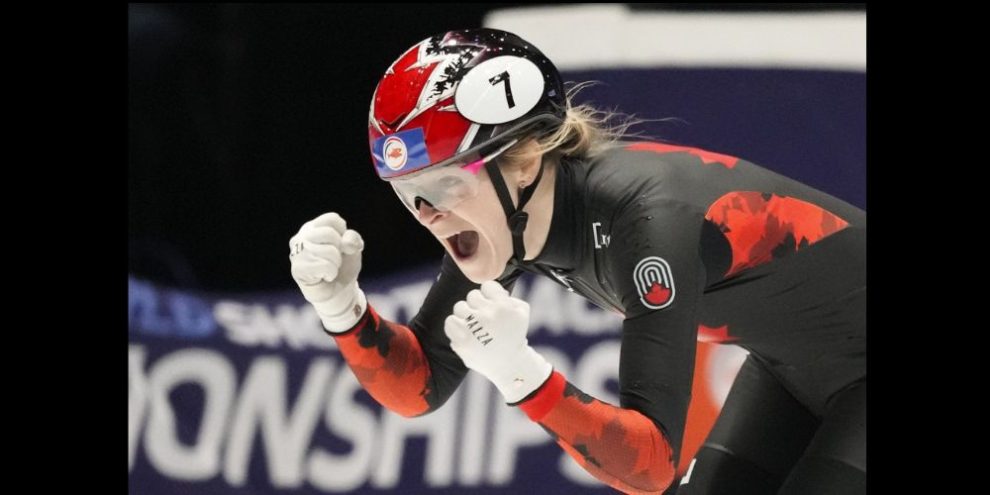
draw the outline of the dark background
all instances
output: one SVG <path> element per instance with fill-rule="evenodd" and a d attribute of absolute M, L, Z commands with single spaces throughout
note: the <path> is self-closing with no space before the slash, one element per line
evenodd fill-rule
<path fill-rule="evenodd" d="M 338 211 L 366 240 L 363 275 L 373 277 L 438 260 L 443 248 L 411 218 L 388 187 L 375 176 L 367 150 L 367 110 L 374 87 L 388 65 L 413 44 L 433 34 L 455 28 L 478 27 L 489 9 L 523 4 L 390 5 L 128 5 L 128 223 L 129 273 L 165 284 L 211 290 L 260 290 L 292 288 L 286 243 L 303 222 L 327 211 Z M 805 5 L 643 4 L 637 9 L 828 10 L 864 10 L 858 5 Z M 676 129 L 646 126 L 651 135 L 677 138 Z"/>

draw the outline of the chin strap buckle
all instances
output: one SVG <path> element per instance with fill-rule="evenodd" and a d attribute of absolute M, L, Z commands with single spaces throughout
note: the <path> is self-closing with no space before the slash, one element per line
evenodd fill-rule
<path fill-rule="evenodd" d="M 518 211 L 509 216 L 509 226 L 513 236 L 521 235 L 524 231 L 527 225 L 528 219 L 528 213 L 524 211 Z"/>
<path fill-rule="evenodd" d="M 513 259 L 520 264 L 523 262 L 525 254 L 525 248 L 523 240 L 523 236 L 528 220 L 528 213 L 520 210 L 509 216 L 508 222 L 512 235 L 513 246 L 514 254 Z"/>

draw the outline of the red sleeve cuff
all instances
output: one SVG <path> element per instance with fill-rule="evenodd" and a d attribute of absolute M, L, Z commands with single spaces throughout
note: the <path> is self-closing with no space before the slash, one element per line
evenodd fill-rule
<path fill-rule="evenodd" d="M 533 422 L 538 422 L 550 412 L 563 397 L 563 393 L 567 382 L 563 375 L 554 370 L 548 380 L 529 398 L 520 404 L 519 406 Z"/>

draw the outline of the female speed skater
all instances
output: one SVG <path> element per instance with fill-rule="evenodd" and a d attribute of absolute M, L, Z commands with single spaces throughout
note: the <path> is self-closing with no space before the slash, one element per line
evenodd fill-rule
<path fill-rule="evenodd" d="M 406 417 L 427 414 L 442 406 L 471 369 L 492 381 L 510 407 L 518 407 L 589 473 L 620 491 L 641 494 L 847 494 L 866 493 L 865 212 L 838 199 L 739 158 L 696 148 L 622 139 L 623 126 L 609 127 L 593 108 L 572 104 L 556 68 L 539 50 L 514 34 L 491 29 L 471 29 L 441 33 L 411 47 L 388 68 L 374 92 L 369 115 L 370 150 L 375 171 L 445 250 L 441 270 L 417 315 L 406 325 L 379 317 L 358 284 L 363 240 L 337 213 L 327 213 L 304 224 L 290 242 L 291 273 L 363 387 L 383 406 Z M 524 271 L 547 276 L 598 305 L 622 315 L 619 404 L 608 404 L 579 390 L 527 343 L 529 305 L 508 293 Z M 750 353 L 714 426 L 683 478 L 674 486 L 690 395 L 699 326 L 720 329 L 711 338 L 743 347 Z"/>

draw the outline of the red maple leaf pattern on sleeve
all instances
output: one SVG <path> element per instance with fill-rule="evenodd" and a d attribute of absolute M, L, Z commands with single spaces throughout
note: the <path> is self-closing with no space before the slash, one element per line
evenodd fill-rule
<path fill-rule="evenodd" d="M 334 337 L 341 353 L 362 386 L 375 400 L 390 410 L 406 417 L 418 416 L 429 412 L 430 408 L 426 398 L 430 391 L 429 387 L 430 369 L 424 353 L 412 330 L 405 326 L 382 319 L 369 304 L 367 312 L 352 331 Z"/>
<path fill-rule="evenodd" d="M 659 494 L 669 487 L 674 477 L 673 450 L 654 422 L 636 410 L 619 408 L 589 396 L 565 380 L 561 374 L 554 372 L 549 380 L 535 395 L 520 406 L 526 414 L 551 435 L 559 446 L 590 474 L 612 487 L 629 494 Z"/>
<path fill-rule="evenodd" d="M 749 191 L 735 191 L 722 196 L 709 207 L 705 218 L 715 223 L 729 242 L 732 250 L 732 263 L 725 276 L 731 275 L 797 251 L 813 244 L 830 235 L 847 227 L 849 223 L 834 214 L 814 204 L 794 198 L 774 194 Z"/>

